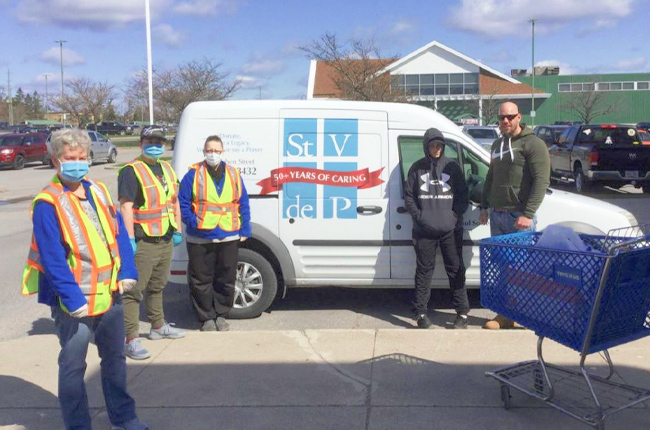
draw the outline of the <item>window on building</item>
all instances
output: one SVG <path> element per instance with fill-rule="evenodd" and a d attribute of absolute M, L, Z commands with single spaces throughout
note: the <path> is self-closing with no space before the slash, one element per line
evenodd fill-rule
<path fill-rule="evenodd" d="M 573 92 L 581 92 L 583 89 L 583 84 L 581 83 L 571 83 L 570 86 L 570 91 Z"/>
<path fill-rule="evenodd" d="M 625 90 L 634 90 L 634 82 L 623 82 L 622 85 L 622 89 Z"/>
<path fill-rule="evenodd" d="M 424 74 L 420 76 L 420 95 L 435 95 L 434 84 L 435 80 L 433 74 Z"/>
<path fill-rule="evenodd" d="M 621 90 L 622 88 L 622 84 L 619 82 L 612 82 L 610 83 L 610 87 L 609 89 L 613 91 L 614 90 Z"/>
<path fill-rule="evenodd" d="M 650 82 L 637 82 L 637 90 L 646 90 L 650 89 Z"/>
<path fill-rule="evenodd" d="M 597 87 L 598 91 L 608 91 L 610 88 L 610 84 L 608 83 L 604 83 L 600 82 L 602 83 L 598 83 Z"/>
<path fill-rule="evenodd" d="M 435 89 L 436 95 L 449 95 L 449 74 L 437 74 L 435 77 Z"/>
<path fill-rule="evenodd" d="M 569 92 L 570 90 L 570 84 L 566 83 L 561 83 L 559 84 L 558 85 L 558 92 Z"/>
<path fill-rule="evenodd" d="M 450 94 L 458 95 L 459 94 L 463 94 L 464 84 L 463 73 L 458 73 L 449 75 L 450 87 Z"/>
<path fill-rule="evenodd" d="M 404 93 L 404 81 L 405 83 L 404 75 L 392 75 L 391 78 L 391 90 L 397 93 Z"/>
<path fill-rule="evenodd" d="M 593 91 L 594 89 L 594 83 L 583 83 L 583 91 Z"/>
<path fill-rule="evenodd" d="M 415 95 L 419 95 L 419 75 L 405 75 L 405 89 L 407 94 Z"/>

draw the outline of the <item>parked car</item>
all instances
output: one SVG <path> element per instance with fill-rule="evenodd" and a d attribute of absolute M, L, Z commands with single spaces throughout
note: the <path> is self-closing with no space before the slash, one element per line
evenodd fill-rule
<path fill-rule="evenodd" d="M 117 149 L 109 139 L 100 133 L 87 130 L 91 141 L 91 146 L 88 160 L 90 165 L 92 165 L 99 159 L 105 160 L 109 163 L 114 163 L 117 158 Z M 43 164 L 49 164 L 52 168 L 53 166 L 51 159 L 51 134 L 47 137 L 46 144 L 47 151 L 46 154 L 46 159 Z"/>
<path fill-rule="evenodd" d="M 205 137 L 218 130 L 222 137 L 227 161 L 238 168 L 250 198 L 251 213 L 264 215 L 252 218 L 252 237 L 240 243 L 237 290 L 230 318 L 248 318 L 258 316 L 289 288 L 328 286 L 364 288 L 412 288 L 416 261 L 412 244 L 412 216 L 405 210 L 403 195 L 405 178 L 412 164 L 423 156 L 422 136 L 429 127 L 437 127 L 446 138 L 445 155 L 459 162 L 467 182 L 471 203 L 463 217 L 464 231 L 463 250 L 468 288 L 477 288 L 480 283 L 480 261 L 478 241 L 490 236 L 490 226 L 479 223 L 481 193 L 490 162 L 490 154 L 451 121 L 433 110 L 411 104 L 321 100 L 227 101 L 195 102 L 186 107 L 180 120 L 173 159 L 175 172 L 186 172 L 189 166 L 204 159 L 202 152 Z M 553 223 L 588 224 L 602 231 L 637 224 L 635 218 L 626 210 L 598 200 L 549 188 L 537 214 L 539 230 Z M 170 282 L 187 283 L 187 247 L 174 247 L 170 271 Z M 432 287 L 449 288 L 448 279 L 442 269 L 434 274 Z"/>
<path fill-rule="evenodd" d="M 26 164 L 32 162 L 38 162 L 47 163 L 46 158 L 47 151 L 45 142 L 46 138 L 44 134 L 40 133 L 12 133 L 0 135 L 0 166 L 7 167 L 7 166 L 17 170 L 23 169 Z"/>
<path fill-rule="evenodd" d="M 618 186 L 629 184 L 643 188 L 644 193 L 650 193 L 650 146 L 643 144 L 644 136 L 640 135 L 636 128 L 617 124 L 604 124 L 600 125 L 575 125 L 565 130 L 556 143 L 549 150 L 551 165 L 551 180 L 573 182 L 577 192 L 584 192 L 596 183 L 605 185 Z"/>
<path fill-rule="evenodd" d="M 488 126 L 481 126 L 467 125 L 463 127 L 463 131 L 470 136 L 485 148 L 488 150 L 490 149 L 492 144 L 499 136 L 496 129 L 492 127 Z"/>
<path fill-rule="evenodd" d="M 115 121 L 106 121 L 96 124 L 89 124 L 86 128 L 89 130 L 95 131 L 101 133 L 105 135 L 111 134 L 112 135 L 123 135 L 132 133 L 132 128 L 119 122 Z"/>
<path fill-rule="evenodd" d="M 551 147 L 557 140 L 561 135 L 569 126 L 567 125 L 541 125 L 535 127 L 534 131 L 537 136 L 546 143 L 547 147 Z"/>
<path fill-rule="evenodd" d="M 650 122 L 640 122 L 636 124 L 636 127 L 639 129 L 650 130 Z"/>

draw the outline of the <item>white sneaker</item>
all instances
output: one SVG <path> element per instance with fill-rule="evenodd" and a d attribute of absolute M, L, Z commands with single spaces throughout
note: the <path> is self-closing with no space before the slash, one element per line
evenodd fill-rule
<path fill-rule="evenodd" d="M 149 334 L 149 339 L 151 340 L 172 339 L 176 339 L 185 337 L 185 331 L 174 328 L 174 323 L 166 323 L 159 328 L 155 329 L 152 327 Z"/>
<path fill-rule="evenodd" d="M 130 341 L 125 343 L 124 350 L 124 354 L 128 357 L 135 360 L 142 360 L 146 359 L 150 357 L 150 352 L 142 346 L 140 338 L 135 338 Z"/>

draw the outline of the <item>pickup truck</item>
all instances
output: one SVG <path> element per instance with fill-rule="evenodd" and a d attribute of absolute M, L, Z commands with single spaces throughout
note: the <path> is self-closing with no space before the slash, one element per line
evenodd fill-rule
<path fill-rule="evenodd" d="M 643 193 L 650 193 L 650 145 L 642 137 L 636 128 L 627 125 L 611 124 L 601 124 L 597 125 L 574 125 L 565 130 L 554 145 L 549 148 L 552 181 L 573 183 L 578 194 L 585 192 L 596 183 L 618 187 L 627 184 L 631 184 L 638 188 L 643 188 Z"/>
<path fill-rule="evenodd" d="M 131 127 L 116 121 L 106 121 L 96 124 L 89 124 L 86 128 L 89 130 L 95 131 L 104 135 L 119 135 L 132 134 L 133 131 Z"/>

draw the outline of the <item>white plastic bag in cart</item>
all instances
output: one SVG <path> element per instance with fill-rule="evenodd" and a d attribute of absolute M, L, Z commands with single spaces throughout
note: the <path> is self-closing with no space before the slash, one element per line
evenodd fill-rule
<path fill-rule="evenodd" d="M 591 251 L 591 247 L 585 244 L 575 231 L 569 227 L 557 225 L 549 225 L 542 233 L 535 246 L 537 247 L 565 251 L 578 251 L 582 252 Z"/>

